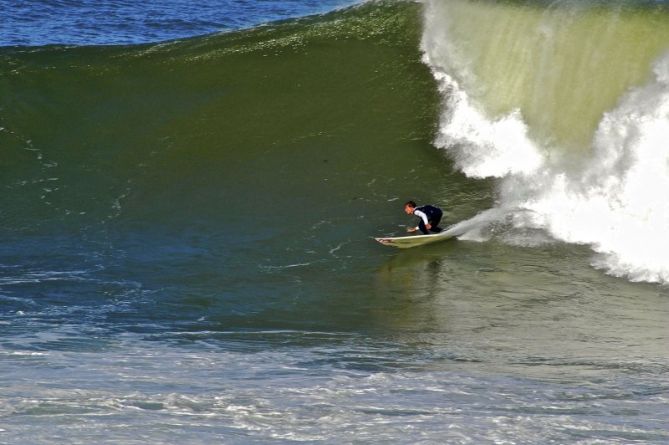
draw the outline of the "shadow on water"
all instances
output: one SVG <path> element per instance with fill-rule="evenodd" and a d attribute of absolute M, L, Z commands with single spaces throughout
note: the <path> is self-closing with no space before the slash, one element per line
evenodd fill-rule
<path fill-rule="evenodd" d="M 444 327 L 444 320 L 435 321 L 434 317 L 447 318 L 449 310 L 434 312 L 434 305 L 442 301 L 448 301 L 451 290 L 449 283 L 452 279 L 453 265 L 458 250 L 457 241 L 450 241 L 442 244 L 413 249 L 396 251 L 388 260 L 379 267 L 374 276 L 374 292 L 378 300 L 374 313 L 396 329 L 414 331 L 421 331 L 439 326 Z"/>

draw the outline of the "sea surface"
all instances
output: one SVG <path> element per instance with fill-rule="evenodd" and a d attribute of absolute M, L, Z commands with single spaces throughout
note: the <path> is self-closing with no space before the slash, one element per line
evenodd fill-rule
<path fill-rule="evenodd" d="M 669 442 L 669 239 L 669 11 L 663 2 L 609 2 L 453 0 L 347 2 L 283 1 L 242 2 L 14 1 L 0 1 L 0 340 L 0 444 L 391 444 L 665 444 Z M 376 243 L 372 237 L 402 234 L 414 221 L 401 210 L 408 198 L 445 209 L 445 225 L 460 224 L 457 239 L 402 252 Z"/>
<path fill-rule="evenodd" d="M 150 43 L 198 36 L 211 33 L 244 29 L 280 20 L 292 19 L 311 14 L 318 14 L 359 3 L 355 0 L 204 0 L 193 1 L 185 0 L 0 0 L 3 22 L 0 26 L 0 46 L 78 45 L 76 46 Z"/>

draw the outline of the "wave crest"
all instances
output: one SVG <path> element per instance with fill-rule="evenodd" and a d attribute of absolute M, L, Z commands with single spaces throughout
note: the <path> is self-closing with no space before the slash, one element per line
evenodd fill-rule
<path fill-rule="evenodd" d="M 603 72 L 592 73 L 590 61 L 576 65 L 572 62 L 580 57 L 594 57 L 598 53 L 591 48 L 574 48 L 570 37 L 558 34 L 550 15 L 565 16 L 565 10 L 517 11 L 525 6 L 480 2 L 457 1 L 450 3 L 427 2 L 423 40 L 424 61 L 430 66 L 440 86 L 443 108 L 436 145 L 451 152 L 459 168 L 470 177 L 499 177 L 499 208 L 521 210 L 524 217 L 512 219 L 517 228 L 541 228 L 562 241 L 590 245 L 598 254 L 593 261 L 594 266 L 633 281 L 669 283 L 669 238 L 665 235 L 669 222 L 669 205 L 666 199 L 669 186 L 669 53 L 656 52 L 662 42 L 669 49 L 669 35 L 658 31 L 659 39 L 653 45 L 641 44 L 637 48 L 642 54 L 633 54 L 635 75 L 613 72 L 609 76 L 612 83 L 599 88 L 591 82 Z M 623 16 L 626 12 L 570 11 L 585 14 L 584 24 L 572 25 L 572 29 L 595 23 L 594 29 L 608 29 L 610 35 L 592 36 L 593 43 L 583 43 L 604 51 L 614 45 L 614 41 L 596 42 L 619 36 L 622 31 L 615 26 L 628 27 L 644 18 L 637 10 L 633 19 Z M 566 121 L 577 132 L 586 132 L 589 122 L 579 123 L 579 119 L 594 115 L 588 97 L 611 95 L 615 90 L 623 93 L 598 103 L 614 102 L 612 106 L 600 113 L 587 141 L 560 135 Z M 480 34 L 467 39 L 450 28 L 464 11 L 492 20 L 490 28 L 471 31 Z M 561 92 L 545 74 L 546 66 L 560 72 L 573 71 L 564 81 Z M 489 30 L 502 28 L 500 23 L 516 27 L 540 27 L 531 32 L 498 35 Z M 534 32 L 551 36 L 538 46 L 526 38 Z M 656 13 L 647 15 L 644 26 L 651 27 L 659 20 Z M 539 115 L 535 103 L 546 102 L 546 115 Z M 565 97 L 569 98 L 569 107 L 556 107 Z M 623 69 L 617 59 L 607 69 Z M 506 111 L 499 113 L 502 100 L 507 104 Z M 490 67 L 504 67 L 496 75 Z M 585 99 L 578 96 L 585 89 L 589 90 Z M 495 14 L 480 11 L 489 7 Z M 632 79 L 645 78 L 635 85 Z M 533 78 L 530 84 L 521 83 Z"/>

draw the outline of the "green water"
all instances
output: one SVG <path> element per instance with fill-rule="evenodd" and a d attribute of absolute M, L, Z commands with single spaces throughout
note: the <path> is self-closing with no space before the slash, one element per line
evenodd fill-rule
<path fill-rule="evenodd" d="M 69 225 L 112 216 L 118 223 L 161 222 L 174 225 L 213 224 L 226 232 L 236 227 L 243 233 L 242 220 L 251 226 L 276 227 L 288 224 L 292 233 L 328 217 L 349 218 L 378 214 L 380 198 L 411 196 L 424 188 L 410 174 L 418 168 L 432 191 L 425 199 L 442 199 L 443 169 L 432 161 L 447 163 L 429 147 L 437 112 L 437 98 L 428 70 L 420 63 L 415 44 L 419 30 L 417 11 L 405 13 L 412 6 L 400 5 L 369 21 L 346 23 L 347 30 L 335 40 L 327 33 L 311 36 L 313 29 L 333 27 L 337 24 L 286 25 L 235 36 L 216 36 L 155 48 L 95 48 L 4 51 L 3 89 L 14 94 L 3 96 L 3 126 L 14 134 L 1 133 L 7 154 L 7 184 L 27 181 L 8 208 L 27 207 L 13 228 L 61 224 Z M 58 177 L 55 190 L 40 200 L 49 177 Z M 34 152 L 21 150 L 27 141 L 43 158 L 38 161 Z M 118 199 L 122 210 L 113 208 Z M 242 205 L 243 212 L 230 211 Z"/>
<path fill-rule="evenodd" d="M 236 34 L 200 38 L 166 45 L 142 47 L 4 50 L 2 88 L 13 92 L 3 97 L 2 146 L 8 155 L 2 171 L 6 186 L 15 192 L 2 195 L 6 234 L 42 243 L 45 236 L 64 236 L 65 251 L 91 248 L 101 257 L 120 264 L 120 272 L 153 289 L 173 289 L 163 297 L 189 309 L 176 316 L 190 322 L 202 316 L 247 325 L 330 324 L 312 313 L 323 303 L 330 308 L 347 306 L 335 298 L 355 299 L 368 288 L 365 276 L 351 279 L 361 265 L 367 270 L 389 253 L 374 244 L 370 237 L 402 231 L 411 221 L 402 213 L 402 202 L 413 197 L 440 204 L 452 212 L 451 223 L 491 204 L 491 184 L 470 182 L 452 169 L 449 159 L 431 146 L 440 102 L 428 69 L 421 63 L 417 45 L 420 29 L 419 9 L 414 5 L 366 6 L 325 20 L 307 20 Z M 327 313 L 346 326 L 350 315 Z"/>

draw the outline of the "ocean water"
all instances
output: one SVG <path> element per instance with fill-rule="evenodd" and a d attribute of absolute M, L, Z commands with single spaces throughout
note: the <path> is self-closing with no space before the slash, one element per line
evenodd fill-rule
<path fill-rule="evenodd" d="M 4 11 L 0 30 L 0 46 L 80 45 L 101 45 L 151 43 L 248 28 L 279 20 L 295 18 L 311 14 L 323 13 L 334 9 L 352 5 L 359 2 L 352 0 L 202 0 L 195 2 L 184 0 L 149 0 L 140 2 L 129 0 L 32 0 L 26 1 L 0 0 L 0 10 Z"/>
<path fill-rule="evenodd" d="M 427 444 L 663 444 L 669 442 L 669 275 L 666 237 L 669 116 L 669 13 L 662 3 L 432 1 L 420 3 L 376 1 L 309 17 L 347 2 L 225 2 L 164 8 L 156 26 L 152 4 L 103 3 L 99 10 L 131 8 L 135 21 L 99 19 L 88 2 L 12 3 L 10 26 L 2 23 L 0 57 L 0 347 L 0 444 L 420 443 Z M 380 246 L 372 237 L 401 233 L 412 221 L 401 210 L 407 198 L 442 206 L 447 224 L 461 224 L 459 239 L 403 252 Z M 40 17 L 59 31 L 48 32 L 27 19 L 46 8 L 63 12 Z M 84 32 L 71 32 L 78 19 Z"/>

